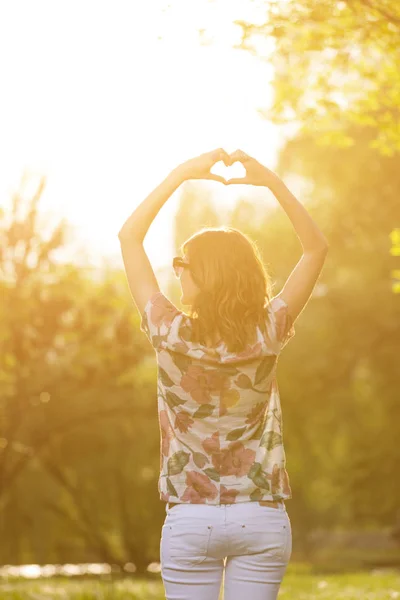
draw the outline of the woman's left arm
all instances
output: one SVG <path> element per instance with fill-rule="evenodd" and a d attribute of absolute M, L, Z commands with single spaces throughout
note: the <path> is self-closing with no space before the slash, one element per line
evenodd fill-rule
<path fill-rule="evenodd" d="M 147 303 L 160 289 L 155 275 L 143 246 L 143 241 L 150 226 L 161 208 L 174 191 L 187 179 L 212 179 L 226 183 L 222 177 L 210 173 L 210 167 L 216 162 L 226 155 L 225 151 L 221 149 L 189 160 L 175 168 L 150 194 L 135 210 L 125 223 L 118 234 L 127 278 L 132 297 L 141 315 L 143 315 Z"/>
<path fill-rule="evenodd" d="M 178 187 L 185 181 L 184 173 L 178 167 L 171 172 L 145 199 L 135 210 L 125 222 L 118 235 L 120 242 L 137 242 L 142 243 L 151 224 L 164 204 Z"/>
<path fill-rule="evenodd" d="M 149 228 L 152 222 L 165 202 L 180 185 L 185 181 L 189 179 L 205 179 L 217 181 L 226 184 L 226 180 L 221 176 L 211 173 L 210 170 L 216 162 L 223 160 L 227 166 L 230 162 L 230 158 L 226 151 L 220 148 L 191 159 L 181 164 L 173 170 L 161 184 L 141 203 L 127 220 L 121 229 L 118 235 L 120 241 L 127 240 L 133 240 L 142 243 Z"/>
<path fill-rule="evenodd" d="M 172 171 L 163 182 L 154 189 L 146 199 L 141 203 L 127 220 L 118 234 L 128 284 L 133 299 L 141 316 L 143 315 L 147 302 L 157 293 L 161 291 L 152 267 L 143 245 L 144 238 L 152 222 L 165 202 L 183 181 L 182 177 L 178 172 Z"/>

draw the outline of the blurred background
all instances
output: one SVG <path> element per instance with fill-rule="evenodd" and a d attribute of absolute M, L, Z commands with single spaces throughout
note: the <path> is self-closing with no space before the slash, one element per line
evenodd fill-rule
<path fill-rule="evenodd" d="M 296 336 L 280 359 L 279 375 L 287 466 L 294 497 L 286 503 L 293 530 L 293 555 L 282 593 L 290 591 L 298 568 L 311 573 L 337 573 L 360 569 L 375 573 L 400 567 L 400 212 L 398 191 L 400 186 L 400 4 L 395 0 L 218 0 L 84 1 L 17 0 L 0 3 L 0 567 L 0 591 L 12 594 L 14 576 L 38 577 L 63 571 L 64 575 L 125 573 L 160 583 L 159 542 L 166 509 L 158 495 L 159 447 L 155 353 L 139 326 L 140 317 L 128 290 L 117 234 L 135 208 L 180 162 L 222 146 L 228 153 L 240 148 L 277 172 L 310 213 L 331 244 L 327 260 L 306 310 L 296 321 Z M 174 278 L 171 262 L 185 239 L 203 226 L 231 225 L 250 235 L 256 242 L 279 291 L 303 252 L 287 215 L 268 189 L 249 186 L 225 186 L 213 181 L 187 181 L 172 195 L 152 224 L 144 244 L 162 290 L 181 310 L 179 281 Z M 378 585 L 389 594 L 370 598 L 400 598 L 400 577 L 395 583 Z M 234 176 L 242 175 L 243 166 L 236 165 Z"/>

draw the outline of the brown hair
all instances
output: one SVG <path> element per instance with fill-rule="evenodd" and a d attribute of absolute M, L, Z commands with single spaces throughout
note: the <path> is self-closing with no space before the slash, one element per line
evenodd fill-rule
<path fill-rule="evenodd" d="M 226 343 L 228 352 L 242 352 L 247 344 L 256 343 L 256 325 L 265 334 L 265 323 L 268 318 L 266 307 L 270 300 L 273 285 L 262 260 L 256 243 L 245 234 L 233 227 L 223 226 L 221 227 L 206 227 L 195 233 L 181 245 L 181 251 L 188 256 L 193 280 L 200 290 L 188 312 L 192 322 L 192 338 L 194 342 L 204 344 L 207 337 L 214 339 L 216 330 L 220 332 L 222 340 Z"/>

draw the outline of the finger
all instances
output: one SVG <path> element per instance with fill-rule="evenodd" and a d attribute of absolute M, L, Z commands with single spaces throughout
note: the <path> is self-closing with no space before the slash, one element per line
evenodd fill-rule
<path fill-rule="evenodd" d="M 218 148 L 210 153 L 212 160 L 215 162 L 222 160 L 226 163 L 228 161 L 230 161 L 230 155 L 222 148 Z"/>
<path fill-rule="evenodd" d="M 226 183 L 227 185 L 234 184 L 245 184 L 249 183 L 246 178 L 232 178 L 234 179 L 227 180 Z"/>
<path fill-rule="evenodd" d="M 214 180 L 225 184 L 226 182 L 225 178 L 222 177 L 217 175 L 211 174 L 208 175 L 203 177 L 205 179 Z"/>
<path fill-rule="evenodd" d="M 235 160 L 239 160 L 241 161 L 248 160 L 249 158 L 249 156 L 243 151 L 239 149 L 236 150 L 236 151 L 231 154 L 231 158 Z"/>
<path fill-rule="evenodd" d="M 245 162 L 251 159 L 250 158 L 243 150 L 238 149 L 230 155 L 233 162 L 237 160 L 241 162 Z"/>
<path fill-rule="evenodd" d="M 224 163 L 227 166 L 231 166 L 232 163 L 230 154 L 223 149 L 220 150 L 222 150 L 221 159 Z"/>

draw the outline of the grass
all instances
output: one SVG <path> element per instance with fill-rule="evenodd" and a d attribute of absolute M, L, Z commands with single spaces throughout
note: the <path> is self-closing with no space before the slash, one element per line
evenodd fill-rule
<path fill-rule="evenodd" d="M 400 600 L 400 572 L 377 570 L 370 572 L 359 572 L 340 574 L 314 575 L 308 565 L 290 564 L 280 588 L 279 599 L 302 600 L 378 600 Z M 0 583 L 0 600 L 147 600 L 161 600 L 165 598 L 161 577 L 157 575 L 148 580 L 137 580 L 133 577 L 114 581 L 72 580 L 64 578 L 53 578 L 44 580 L 4 582 Z M 221 589 L 220 600 L 224 597 Z"/>

